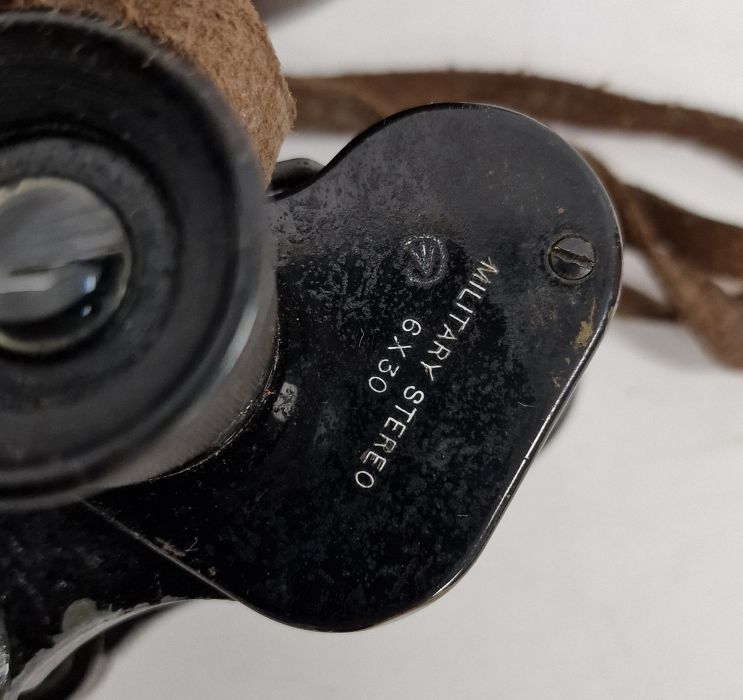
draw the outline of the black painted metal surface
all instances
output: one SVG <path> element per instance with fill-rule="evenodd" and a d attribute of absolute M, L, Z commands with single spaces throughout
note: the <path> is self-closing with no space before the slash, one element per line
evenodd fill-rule
<path fill-rule="evenodd" d="M 396 117 L 361 137 L 311 184 L 273 206 L 273 227 L 279 240 L 280 362 L 262 416 L 218 455 L 183 473 L 96 499 L 93 507 L 234 597 L 285 623 L 326 630 L 352 630 L 372 625 L 430 600 L 459 578 L 481 550 L 601 334 L 616 301 L 620 268 L 620 240 L 611 206 L 598 180 L 573 150 L 543 126 L 511 112 L 480 106 L 449 105 L 418 110 Z M 580 282 L 561 280 L 549 266 L 550 247 L 568 234 L 583 237 L 595 251 L 596 269 Z"/>
<path fill-rule="evenodd" d="M 84 507 L 0 518 L 0 602 L 10 639 L 12 692 L 37 672 L 89 623 L 90 630 L 174 599 L 229 596 L 285 623 L 324 630 L 350 630 L 370 626 L 434 599 L 462 575 L 478 555 L 572 391 L 616 304 L 621 260 L 618 226 L 603 188 L 582 159 L 559 138 L 532 120 L 501 109 L 470 105 L 444 105 L 412 111 L 388 120 L 360 137 L 301 189 L 281 193 L 268 209 L 279 247 L 278 280 L 280 327 L 277 363 L 257 411 L 231 443 L 178 473 L 100 496 Z M 93 605 L 66 633 L 64 619 L 87 601 Z"/>
<path fill-rule="evenodd" d="M 170 562 L 134 542 L 124 534 L 102 523 L 99 518 L 82 506 L 72 506 L 59 510 L 19 515 L 0 515 L 0 619 L 7 631 L 7 656 L 4 660 L 0 638 L 0 698 L 14 699 L 21 691 L 32 689 L 69 655 L 107 628 L 146 613 L 156 608 L 187 600 L 218 596 L 215 592 Z M 1 671 L 4 661 L 8 663 L 9 679 L 4 679 Z M 8 696 L 3 695 L 4 681 L 8 680 Z"/>

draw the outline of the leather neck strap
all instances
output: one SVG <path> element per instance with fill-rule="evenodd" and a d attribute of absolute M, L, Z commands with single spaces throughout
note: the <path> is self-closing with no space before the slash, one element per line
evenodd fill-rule
<path fill-rule="evenodd" d="M 695 142 L 743 162 L 743 122 L 709 112 L 643 101 L 572 83 L 521 74 L 446 71 L 287 79 L 298 105 L 298 128 L 356 132 L 398 111 L 426 103 L 448 101 L 469 101 L 498 104 L 540 119 L 580 126 L 669 135 Z M 627 314 L 684 321 L 717 359 L 730 366 L 743 368 L 743 294 L 726 292 L 719 283 L 721 276 L 743 282 L 743 229 L 697 215 L 648 192 L 618 180 L 594 155 L 584 153 L 603 181 L 617 207 L 626 243 L 643 253 L 664 291 L 664 301 L 658 302 L 625 285 L 620 311 Z"/>

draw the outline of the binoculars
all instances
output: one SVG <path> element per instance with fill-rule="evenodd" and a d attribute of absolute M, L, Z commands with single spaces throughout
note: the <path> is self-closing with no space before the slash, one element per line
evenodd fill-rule
<path fill-rule="evenodd" d="M 232 598 L 288 625 L 344 632 L 380 623 L 439 597 L 471 567 L 569 399 L 613 312 L 619 291 L 621 244 L 616 217 L 603 187 L 580 155 L 544 126 L 515 112 L 474 104 L 436 104 L 395 115 L 360 135 L 324 168 L 306 160 L 282 163 L 267 192 L 246 137 L 218 91 L 161 45 L 93 20 L 32 12 L 6 15 L 0 22 L 0 686 L 10 699 L 43 686 L 54 668 L 108 630 L 172 603 L 198 598 Z"/>

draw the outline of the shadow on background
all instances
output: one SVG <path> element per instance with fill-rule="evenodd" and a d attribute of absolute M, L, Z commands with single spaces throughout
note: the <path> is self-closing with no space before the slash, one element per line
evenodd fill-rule
<path fill-rule="evenodd" d="M 262 19 L 266 21 L 274 19 L 294 10 L 303 9 L 328 0 L 254 0 L 254 4 Z"/>
<path fill-rule="evenodd" d="M 658 359 L 672 366 L 688 371 L 692 370 L 697 372 L 712 369 L 719 369 L 721 366 L 682 325 L 668 322 L 617 317 L 612 323 L 609 332 L 614 334 L 632 351 Z"/>

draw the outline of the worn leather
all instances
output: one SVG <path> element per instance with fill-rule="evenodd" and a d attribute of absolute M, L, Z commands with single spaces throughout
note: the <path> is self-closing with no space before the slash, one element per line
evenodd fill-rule
<path fill-rule="evenodd" d="M 281 146 L 294 121 L 294 105 L 266 30 L 250 0 L 221 0 L 214 2 L 199 0 L 0 0 L 0 11 L 40 9 L 92 15 L 114 24 L 130 27 L 166 44 L 210 78 L 227 99 L 241 120 L 252 141 L 254 151 L 267 180 L 272 172 Z"/>

